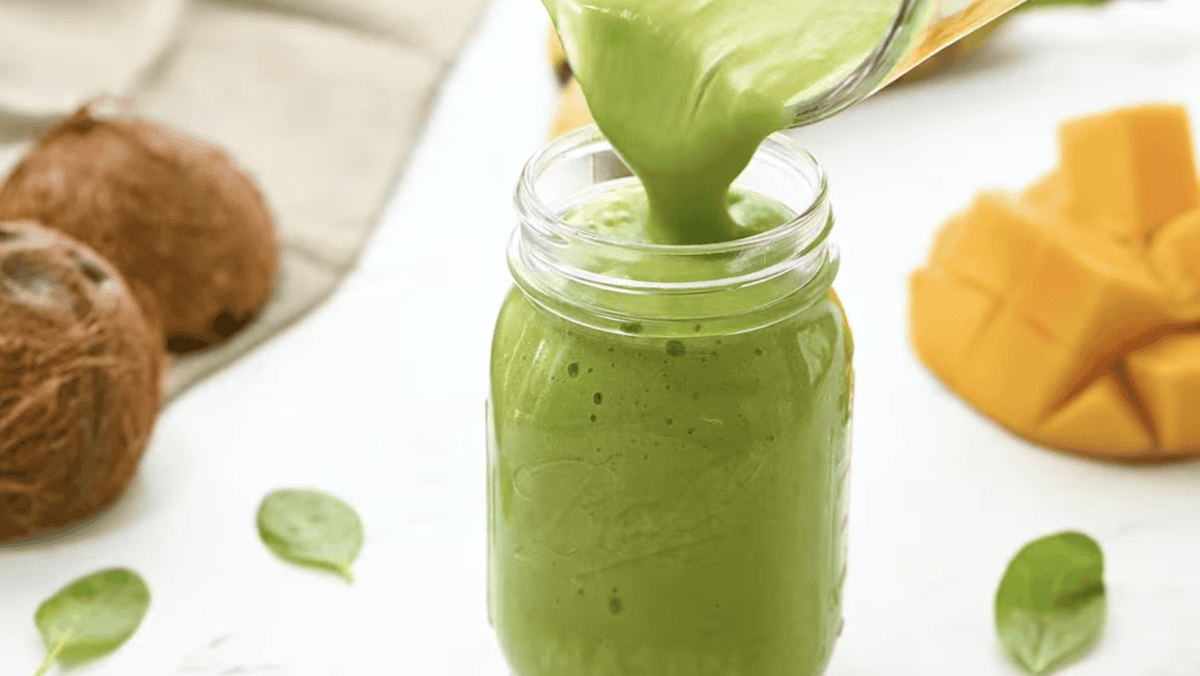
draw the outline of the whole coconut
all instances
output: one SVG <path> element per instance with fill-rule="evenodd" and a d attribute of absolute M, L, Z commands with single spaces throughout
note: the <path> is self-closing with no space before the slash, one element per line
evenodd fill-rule
<path fill-rule="evenodd" d="M 253 318 L 269 298 L 279 264 L 279 244 L 270 209 L 254 180 L 220 149 L 155 122 L 136 118 L 98 119 L 87 106 L 45 134 L 0 187 L 0 218 L 32 218 L 81 240 L 114 263 L 136 291 L 146 290 L 154 297 L 167 346 L 172 352 L 189 352 L 225 341 Z"/>
<path fill-rule="evenodd" d="M 160 375 L 165 356 L 159 335 L 153 331 L 117 270 L 92 250 L 69 237 L 29 221 L 0 222 L 0 541 L 32 536 L 71 525 L 104 509 L 124 491 L 133 475 L 153 427 L 160 401 Z"/>

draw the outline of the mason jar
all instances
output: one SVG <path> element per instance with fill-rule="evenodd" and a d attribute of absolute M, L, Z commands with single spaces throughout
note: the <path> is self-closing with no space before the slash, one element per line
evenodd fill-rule
<path fill-rule="evenodd" d="M 558 138 L 528 162 L 514 197 L 520 221 L 507 255 L 515 283 L 500 311 L 493 339 L 488 417 L 489 615 L 514 676 L 813 676 L 823 673 L 841 626 L 841 592 L 845 569 L 846 489 L 853 381 L 851 333 L 831 284 L 838 268 L 825 178 L 813 158 L 783 134 L 767 138 L 735 185 L 785 204 L 795 217 L 776 228 L 731 242 L 681 246 L 634 243 L 575 227 L 564 217 L 597 197 L 637 183 L 594 126 Z"/>

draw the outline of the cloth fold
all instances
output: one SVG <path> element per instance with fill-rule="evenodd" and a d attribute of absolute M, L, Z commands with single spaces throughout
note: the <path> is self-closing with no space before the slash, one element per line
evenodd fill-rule
<path fill-rule="evenodd" d="M 161 121 L 228 150 L 260 183 L 272 207 L 283 244 L 282 264 L 273 297 L 258 318 L 227 343 L 200 353 L 174 359 L 164 387 L 168 401 L 292 323 L 326 299 L 354 265 L 409 154 L 442 77 L 476 21 L 485 0 L 190 0 L 27 0 L 0 0 L 0 39 L 32 21 L 31 35 L 71 25 L 60 38 L 67 47 L 42 72 L 60 76 L 40 79 L 19 70 L 36 52 L 17 43 L 0 45 L 0 170 L 7 171 L 45 126 L 100 93 L 124 97 L 133 113 Z M 92 49 L 103 52 L 88 66 L 86 56 Z M 58 6 L 59 11 L 31 11 L 29 7 Z M 92 12 L 92 31 L 85 30 L 88 13 Z"/>

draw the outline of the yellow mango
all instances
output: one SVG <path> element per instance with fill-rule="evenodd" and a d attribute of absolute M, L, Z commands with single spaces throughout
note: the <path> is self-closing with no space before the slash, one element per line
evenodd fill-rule
<path fill-rule="evenodd" d="M 1004 306 L 984 329 L 954 378 L 953 388 L 976 407 L 1011 428 L 1027 432 L 1053 401 L 1069 368 L 1071 355 L 1049 334 L 1017 313 L 1010 306 Z"/>
<path fill-rule="evenodd" d="M 955 371 L 944 378 L 966 398 L 1012 427 L 1028 430 L 1086 376 L 1121 354 L 1122 347 L 1145 332 L 1145 327 L 1168 321 L 1163 293 L 1144 264 L 1126 249 L 1094 237 L 1004 193 L 982 193 L 968 212 L 941 233 L 930 268 L 913 276 L 913 340 L 921 340 L 922 359 Z M 945 317 L 960 315 L 964 325 L 949 323 Z M 989 317 L 979 319 L 986 296 Z"/>
<path fill-rule="evenodd" d="M 1176 297 L 1185 300 L 1195 299 L 1200 291 L 1200 208 L 1176 218 L 1156 232 L 1149 248 L 1148 255 L 1152 268 L 1173 292 Z"/>
<path fill-rule="evenodd" d="M 964 230 L 970 221 L 966 214 L 960 214 L 949 219 L 935 235 L 933 248 L 930 255 L 931 264 L 950 260 L 953 256 L 954 249 Z"/>
<path fill-rule="evenodd" d="M 943 233 L 935 247 L 938 258 L 946 269 L 963 278 L 999 294 L 1006 294 L 1023 275 L 1027 274 L 1045 241 L 1046 229 L 1034 214 L 1026 210 L 1010 195 L 995 190 L 979 194 L 970 209 L 960 217 L 962 226 Z"/>
<path fill-rule="evenodd" d="M 1172 219 L 1200 206 L 1200 194 L 1186 109 L 1178 105 L 1155 104 L 1131 107 L 1066 121 L 1059 130 L 1060 161 L 1069 194 L 1069 205 L 1072 216 L 1084 223 L 1107 230 L 1110 234 L 1134 242 L 1141 242 L 1156 229 Z"/>
<path fill-rule="evenodd" d="M 1129 252 L 1077 229 L 1059 225 L 1058 229 L 1050 230 L 1039 252 L 1029 254 L 1032 260 L 1026 274 L 1012 290 L 1008 300 L 1022 316 L 1074 353 L 1079 364 L 1095 365 L 1095 358 L 1112 359 L 1124 345 L 1145 332 L 1146 328 L 1169 321 L 1166 295 L 1145 264 Z"/>
<path fill-rule="evenodd" d="M 1200 327 L 1200 195 L 1186 115 L 1179 106 L 1147 105 L 1069 121 L 1060 127 L 1061 165 L 1016 195 L 994 191 L 981 192 L 967 210 L 950 218 L 936 236 L 928 264 L 911 276 L 910 333 L 918 355 L 955 392 L 1009 429 L 1038 443 L 1088 456 L 1134 463 L 1200 455 L 1200 328 L 1180 334 L 1181 327 Z"/>
<path fill-rule="evenodd" d="M 998 301 L 992 294 L 937 269 L 926 269 L 915 272 L 910 280 L 912 302 L 910 310 L 913 343 L 923 360 L 932 368 L 947 375 L 946 380 L 951 387 L 956 386 L 952 381 L 959 372 L 969 349 L 978 337 L 986 321 L 998 307 Z"/>
<path fill-rule="evenodd" d="M 1119 382 L 1107 371 L 1051 416 L 1039 429 L 1036 436 L 1048 445 L 1075 451 L 1134 459 L 1151 453 L 1154 446 L 1153 438 L 1146 430 Z"/>
<path fill-rule="evenodd" d="M 1169 454 L 1189 454 L 1200 450 L 1200 333 L 1165 335 L 1151 344 L 1129 354 L 1125 361 L 1129 381 L 1145 406 L 1154 423 L 1162 451 Z"/>
<path fill-rule="evenodd" d="M 1029 416 L 1014 422 L 1031 426 L 1090 374 L 1120 356 L 1128 344 L 1145 334 L 1147 327 L 1159 326 L 1170 322 L 1166 298 L 1153 278 L 1133 256 L 1127 257 L 1128 268 L 1123 269 L 1113 264 L 1122 260 L 1121 251 L 1107 251 L 1081 234 L 1065 228 L 1049 238 L 1028 274 L 1013 290 L 1007 301 L 1014 314 L 1049 342 L 1055 358 L 1046 360 L 1034 376 L 1042 383 L 1040 392 L 1022 395 L 1022 404 Z M 985 354 L 981 342 L 981 351 L 972 355 L 973 360 L 1003 359 L 999 354 Z M 999 334 L 994 345 L 997 353 L 1008 352 Z M 1029 369 L 1013 362 L 1012 367 L 1019 372 Z"/>
<path fill-rule="evenodd" d="M 1024 190 L 1020 196 L 1021 201 L 1032 206 L 1048 209 L 1055 213 L 1062 212 L 1068 205 L 1070 193 L 1065 179 L 1061 171 L 1056 169 L 1038 179 Z"/>

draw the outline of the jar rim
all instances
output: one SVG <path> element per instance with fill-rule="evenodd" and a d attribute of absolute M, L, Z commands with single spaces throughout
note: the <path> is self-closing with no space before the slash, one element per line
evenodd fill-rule
<path fill-rule="evenodd" d="M 787 163 L 800 172 L 812 176 L 814 189 L 812 200 L 789 221 L 767 230 L 734 240 L 700 244 L 665 244 L 628 241 L 585 230 L 568 222 L 539 197 L 535 184 L 542 173 L 553 163 L 576 154 L 585 155 L 594 152 L 588 149 L 600 143 L 612 151 L 611 144 L 594 123 L 556 137 L 527 161 L 520 175 L 514 200 L 518 216 L 542 235 L 584 241 L 590 244 L 657 256 L 686 257 L 735 253 L 788 240 L 811 238 L 810 247 L 819 243 L 826 223 L 819 217 L 828 200 L 828 184 L 827 175 L 814 156 L 784 133 L 776 132 L 763 141 L 756 153 L 765 153 Z"/>
<path fill-rule="evenodd" d="M 642 336 L 684 334 L 702 324 L 706 330 L 729 333 L 750 330 L 792 316 L 825 294 L 837 270 L 837 251 L 829 238 L 834 222 L 825 174 L 811 155 L 785 135 L 774 135 L 762 143 L 737 184 L 771 197 L 782 196 L 796 216 L 769 230 L 731 241 L 706 244 L 669 245 L 627 241 L 591 231 L 565 220 L 576 202 L 596 191 L 625 184 L 631 176 L 626 167 L 605 166 L 616 152 L 594 125 L 557 138 L 529 160 L 518 183 L 514 200 L 520 222 L 509 244 L 508 261 L 515 282 L 532 301 L 575 323 L 614 333 L 636 333 Z"/>

